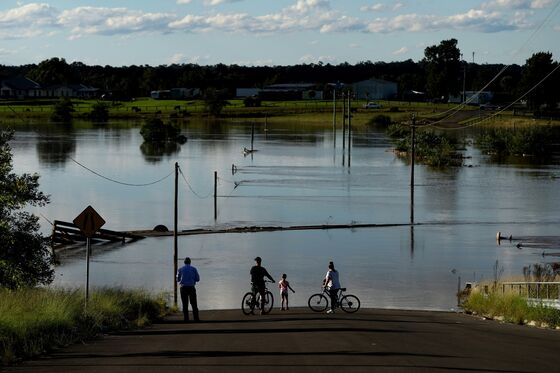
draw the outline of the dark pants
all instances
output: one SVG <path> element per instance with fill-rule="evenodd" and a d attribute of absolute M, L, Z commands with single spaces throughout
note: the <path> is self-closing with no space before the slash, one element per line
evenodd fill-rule
<path fill-rule="evenodd" d="M 339 305 L 337 303 L 338 299 L 338 295 L 339 289 L 329 289 L 329 293 L 331 300 L 331 309 L 335 310 L 334 309 Z"/>
<path fill-rule="evenodd" d="M 188 307 L 188 303 L 190 302 L 192 309 L 194 321 L 199 321 L 199 317 L 197 303 L 197 299 L 196 290 L 195 286 L 181 286 L 180 290 L 181 298 L 183 306 L 184 321 L 189 321 Z"/>
<path fill-rule="evenodd" d="M 253 291 L 255 294 L 258 293 L 260 294 L 260 304 L 259 306 L 261 311 L 264 310 L 266 287 L 264 281 L 261 285 L 261 283 L 257 283 L 253 284 Z"/>

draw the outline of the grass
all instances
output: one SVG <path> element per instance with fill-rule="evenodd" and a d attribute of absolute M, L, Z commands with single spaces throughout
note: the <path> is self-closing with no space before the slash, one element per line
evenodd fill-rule
<path fill-rule="evenodd" d="M 522 324 L 533 323 L 540 326 L 553 328 L 560 327 L 560 310 L 543 306 L 535 306 L 529 305 L 524 297 L 511 293 L 491 292 L 486 295 L 479 291 L 473 291 L 467 298 L 463 305 L 465 311 L 491 318 L 495 318 L 516 324 Z"/>
<path fill-rule="evenodd" d="M 86 312 L 84 308 L 84 295 L 82 291 L 76 291 L 45 289 L 29 289 L 14 291 L 0 289 L 0 357 L 2 363 L 7 364 L 43 353 L 52 349 L 97 336 L 99 332 L 145 326 L 154 320 L 163 316 L 166 311 L 164 298 L 155 298 L 142 291 L 115 289 L 102 289 L 92 292 Z"/>

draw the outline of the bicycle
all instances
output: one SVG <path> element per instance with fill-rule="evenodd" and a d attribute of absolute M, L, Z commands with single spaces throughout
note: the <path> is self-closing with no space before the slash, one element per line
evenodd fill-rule
<path fill-rule="evenodd" d="M 261 294 L 257 292 L 255 287 L 252 286 L 251 290 L 244 295 L 242 299 L 242 303 L 241 307 L 242 311 L 245 315 L 254 314 L 255 308 L 259 309 L 261 302 Z M 268 314 L 271 310 L 273 306 L 274 298 L 272 293 L 265 287 L 265 295 L 264 306 L 262 312 L 264 314 Z M 265 285 L 267 282 L 271 284 L 271 281 L 265 281 Z"/>
<path fill-rule="evenodd" d="M 360 307 L 360 301 L 358 297 L 351 294 L 343 295 L 347 288 L 340 288 L 337 294 L 337 301 L 335 306 L 338 305 L 345 312 L 349 313 L 353 313 L 358 311 Z M 316 312 L 320 312 L 324 311 L 328 308 L 330 300 L 330 294 L 328 290 L 323 286 L 323 292 L 311 295 L 308 301 L 308 305 L 310 309 Z"/>

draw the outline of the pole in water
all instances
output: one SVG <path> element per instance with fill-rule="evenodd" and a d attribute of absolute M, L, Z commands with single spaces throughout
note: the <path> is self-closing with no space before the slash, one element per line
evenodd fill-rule
<path fill-rule="evenodd" d="M 349 91 L 348 98 L 348 167 L 352 166 L 351 165 L 351 147 L 352 139 L 351 134 L 352 130 L 351 123 L 351 96 Z"/>
<path fill-rule="evenodd" d="M 91 240 L 89 236 L 86 239 L 86 274 L 85 295 L 85 308 L 87 309 L 88 302 L 89 298 L 89 282 L 90 262 L 91 244 Z"/>
<path fill-rule="evenodd" d="M 178 227 L 178 180 L 179 166 L 177 162 L 175 164 L 175 179 L 174 202 L 174 222 L 173 245 L 174 252 L 173 255 L 173 265 L 174 271 L 173 275 L 174 291 L 173 303 L 176 308 L 178 303 L 177 291 L 178 291 L 177 287 L 176 276 L 178 268 L 178 231 L 177 233 Z"/>
<path fill-rule="evenodd" d="M 336 104 L 336 86 L 333 90 L 333 145 L 335 149 L 336 147 Z"/>
<path fill-rule="evenodd" d="M 254 124 L 253 122 L 251 129 L 251 152 L 253 152 L 254 148 L 253 149 L 254 139 Z"/>
<path fill-rule="evenodd" d="M 215 171 L 214 174 L 214 220 L 218 219 L 217 218 L 217 183 L 218 179 L 217 175 L 217 171 Z"/>
<path fill-rule="evenodd" d="M 343 151 L 342 154 L 342 164 L 344 167 L 345 163 L 345 157 L 346 137 L 346 105 L 345 94 L 346 93 L 342 92 L 342 98 L 343 104 L 342 115 L 343 119 L 342 126 L 342 141 L 343 139 L 342 146 Z"/>
<path fill-rule="evenodd" d="M 415 121 L 416 119 L 414 113 L 412 117 L 411 136 L 411 155 L 410 160 L 411 164 L 410 175 L 410 223 L 414 225 L 414 177 L 415 155 Z"/>

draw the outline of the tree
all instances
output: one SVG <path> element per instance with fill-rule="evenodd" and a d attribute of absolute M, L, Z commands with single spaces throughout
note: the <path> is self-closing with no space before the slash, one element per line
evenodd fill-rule
<path fill-rule="evenodd" d="M 450 95 L 457 95 L 460 91 L 460 51 L 457 46 L 457 39 L 442 40 L 439 45 L 430 46 L 425 49 L 425 57 L 423 61 L 426 65 L 427 75 L 427 94 L 433 98 L 446 99 Z"/>
<path fill-rule="evenodd" d="M 543 105 L 548 109 L 554 109 L 560 98 L 557 87 L 560 77 L 560 72 L 557 71 L 547 79 L 540 84 L 541 80 L 547 76 L 557 66 L 557 62 L 553 62 L 551 53 L 545 52 L 534 53 L 526 62 L 520 86 L 522 93 L 528 92 L 529 90 L 533 89 L 527 97 L 529 107 L 535 111 L 539 111 Z"/>
<path fill-rule="evenodd" d="M 51 85 L 73 83 L 73 70 L 72 66 L 68 65 L 64 58 L 57 58 L 55 57 L 41 62 L 33 69 L 29 73 L 30 78 L 46 86 Z"/>
<path fill-rule="evenodd" d="M 68 98 L 64 98 L 55 103 L 53 111 L 51 115 L 51 121 L 56 122 L 60 122 L 67 123 L 72 120 L 72 113 L 74 110 L 72 102 Z"/>
<path fill-rule="evenodd" d="M 45 239 L 39 232 L 38 218 L 22 209 L 28 206 L 43 206 L 49 202 L 48 196 L 39 191 L 38 175 L 23 174 L 18 176 L 12 172 L 12 155 L 9 142 L 13 137 L 13 132 L 0 131 L 0 286 L 13 289 L 21 287 L 52 283 L 54 271 L 52 267 L 53 259 Z"/>
<path fill-rule="evenodd" d="M 225 99 L 225 94 L 215 89 L 208 89 L 205 94 L 204 101 L 206 109 L 211 115 L 215 116 L 219 116 L 224 107 L 230 103 Z"/>

